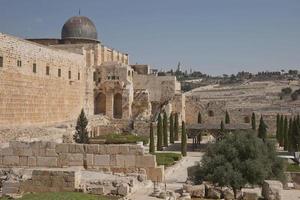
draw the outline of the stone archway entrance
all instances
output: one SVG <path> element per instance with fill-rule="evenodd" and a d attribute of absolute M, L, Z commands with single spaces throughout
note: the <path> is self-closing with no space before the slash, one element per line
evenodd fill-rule
<path fill-rule="evenodd" d="M 119 93 L 118 93 L 114 95 L 114 99 L 113 103 L 114 101 L 113 108 L 113 117 L 117 119 L 121 119 L 122 117 L 122 95 Z"/>
<path fill-rule="evenodd" d="M 105 115 L 106 113 L 106 95 L 102 93 L 99 93 L 96 98 L 95 101 L 94 110 L 96 111 L 93 113 L 97 114 L 101 114 Z"/>

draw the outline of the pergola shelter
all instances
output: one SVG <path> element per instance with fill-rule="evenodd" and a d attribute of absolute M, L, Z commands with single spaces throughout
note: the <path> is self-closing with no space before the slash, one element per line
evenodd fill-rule
<path fill-rule="evenodd" d="M 187 125 L 186 129 L 188 137 L 193 139 L 193 150 L 198 146 L 196 145 L 200 144 L 200 139 L 202 135 L 203 133 L 207 132 L 211 134 L 212 136 L 218 140 L 219 139 L 223 136 L 224 132 L 223 134 L 220 129 L 220 124 L 189 124 L 191 125 Z M 233 123 L 229 124 L 224 124 L 224 129 L 225 127 L 226 132 L 230 132 L 240 130 L 249 130 L 251 129 L 251 125 L 249 124 L 236 124 Z"/>

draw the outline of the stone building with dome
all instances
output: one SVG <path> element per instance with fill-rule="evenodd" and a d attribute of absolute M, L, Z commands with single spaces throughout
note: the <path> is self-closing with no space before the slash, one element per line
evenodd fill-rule
<path fill-rule="evenodd" d="M 128 54 L 106 46 L 101 42 L 94 23 L 88 18 L 84 16 L 74 16 L 67 20 L 62 28 L 61 38 L 22 39 L 9 35 L 0 33 L 0 126 L 37 125 L 50 125 L 75 120 L 83 107 L 88 116 L 104 115 L 111 119 L 128 120 L 142 119 L 149 120 L 162 108 L 169 112 L 178 112 L 184 120 L 184 97 L 180 91 L 180 84 L 175 77 L 169 76 L 160 77 L 149 73 L 149 65 L 130 65 Z"/>

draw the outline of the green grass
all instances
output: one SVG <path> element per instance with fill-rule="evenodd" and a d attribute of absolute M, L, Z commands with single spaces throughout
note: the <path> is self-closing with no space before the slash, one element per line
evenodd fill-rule
<path fill-rule="evenodd" d="M 111 134 L 100 136 L 95 137 L 95 139 L 103 139 L 105 140 L 105 144 L 130 144 L 135 143 L 139 141 L 143 141 L 143 145 L 148 144 L 149 140 L 148 137 L 142 136 L 138 136 L 130 134 L 122 135 L 124 134 L 118 134 L 112 133 L 114 134 Z"/>
<path fill-rule="evenodd" d="M 181 154 L 175 153 L 155 153 L 156 157 L 157 164 L 159 165 L 163 165 L 167 167 L 175 164 L 176 161 L 178 161 L 182 158 Z"/>
<path fill-rule="evenodd" d="M 287 166 L 286 170 L 289 172 L 300 172 L 300 166 L 297 164 L 287 164 Z"/>
<path fill-rule="evenodd" d="M 112 199 L 116 200 L 118 198 L 107 197 L 95 195 L 81 193 L 75 192 L 56 192 L 58 193 L 52 192 L 45 192 L 47 193 L 42 193 L 26 194 L 21 198 L 18 200 L 114 200 Z M 0 198 L 0 200 L 7 200 L 10 198 L 2 197 L 4 198 Z"/>

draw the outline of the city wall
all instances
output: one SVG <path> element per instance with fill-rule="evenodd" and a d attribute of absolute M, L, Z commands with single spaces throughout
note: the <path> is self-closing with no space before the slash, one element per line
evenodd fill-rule
<path fill-rule="evenodd" d="M 15 126 L 22 125 L 47 125 L 53 123 L 62 122 L 76 119 L 80 111 L 84 107 L 85 84 L 86 84 L 85 57 L 84 55 L 72 53 L 51 48 L 0 33 L 0 56 L 3 60 L 0 66 L 0 125 L 8 126 L 12 124 Z"/>

